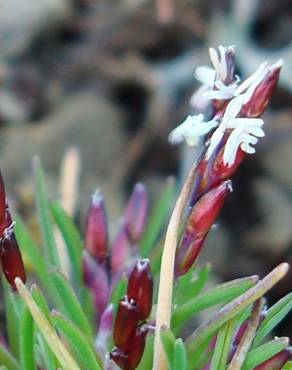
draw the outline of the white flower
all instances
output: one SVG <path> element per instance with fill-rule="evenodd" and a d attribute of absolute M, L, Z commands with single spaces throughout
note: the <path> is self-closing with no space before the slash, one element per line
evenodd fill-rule
<path fill-rule="evenodd" d="M 211 137 L 207 153 L 208 160 L 222 139 L 226 130 L 231 129 L 233 130 L 227 140 L 224 151 L 223 158 L 224 163 L 230 166 L 234 163 L 235 158 L 239 145 L 243 151 L 251 154 L 255 152 L 255 150 L 251 145 L 256 144 L 258 140 L 257 137 L 262 137 L 265 135 L 262 128 L 264 121 L 258 118 L 238 118 L 237 116 L 246 100 L 245 93 L 236 97 L 230 101 L 226 108 L 222 121 Z"/>
<path fill-rule="evenodd" d="M 206 135 L 210 130 L 218 125 L 218 122 L 214 120 L 206 122 L 203 120 L 204 118 L 202 114 L 198 114 L 200 115 L 188 116 L 184 122 L 170 132 L 169 137 L 169 142 L 173 144 L 177 144 L 185 140 L 189 146 L 196 146 L 201 136 Z"/>
<path fill-rule="evenodd" d="M 221 100 L 230 99 L 239 95 L 243 93 L 245 94 L 245 99 L 244 103 L 247 103 L 251 98 L 257 86 L 261 83 L 268 73 L 274 69 L 282 66 L 283 62 L 284 61 L 280 60 L 273 65 L 269 67 L 267 62 L 262 63 L 256 71 L 239 85 L 238 86 L 239 80 L 237 76 L 235 82 L 227 86 L 223 84 L 223 82 L 219 80 L 214 82 L 214 86 L 218 89 L 216 90 L 209 90 L 204 93 L 204 97 L 208 99 L 212 99 Z"/>

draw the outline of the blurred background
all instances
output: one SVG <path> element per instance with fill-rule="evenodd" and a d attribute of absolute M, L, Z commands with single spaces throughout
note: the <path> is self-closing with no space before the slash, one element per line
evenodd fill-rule
<path fill-rule="evenodd" d="M 228 199 L 218 222 L 219 227 L 211 231 L 200 262 L 210 260 L 214 269 L 214 279 L 218 281 L 255 273 L 261 276 L 282 261 L 292 262 L 292 30 L 292 11 L 291 0 L 153 0 L 0 0 L 0 164 L 14 208 L 25 216 L 33 231 L 35 220 L 35 207 L 33 197 L 32 156 L 39 155 L 46 171 L 49 190 L 52 197 L 60 197 L 60 176 L 75 191 L 67 197 L 73 214 L 81 229 L 91 193 L 98 187 L 105 195 L 112 227 L 117 223 L 127 195 L 136 181 L 143 181 L 147 186 L 153 202 L 163 188 L 167 177 L 174 174 L 180 182 L 195 153 L 186 153 L 182 147 L 171 147 L 167 140 L 168 133 L 191 112 L 189 101 L 198 84 L 192 76 L 197 65 L 208 63 L 208 46 L 237 44 L 237 73 L 243 78 L 255 70 L 262 61 L 276 62 L 280 58 L 284 59 L 284 67 L 278 88 L 265 115 L 266 137 L 257 145 L 257 154 L 246 159 L 233 181 L 234 191 Z M 271 304 L 292 288 L 292 274 L 267 297 Z M 278 334 L 292 334 L 287 319 Z"/>

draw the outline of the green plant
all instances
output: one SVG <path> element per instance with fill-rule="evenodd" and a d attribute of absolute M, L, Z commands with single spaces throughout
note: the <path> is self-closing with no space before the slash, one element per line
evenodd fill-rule
<path fill-rule="evenodd" d="M 13 223 L 8 209 L 3 182 L 0 183 L 0 259 L 7 282 L 3 279 L 5 298 L 6 328 L 5 344 L 0 344 L 0 364 L 2 369 L 17 370 L 49 369 L 113 369 L 119 367 L 125 370 L 140 369 L 170 370 L 199 369 L 210 370 L 292 369 L 291 350 L 288 337 L 268 339 L 271 332 L 292 308 L 292 295 L 288 294 L 270 308 L 266 307 L 264 296 L 287 272 L 289 266 L 283 262 L 265 277 L 251 276 L 231 281 L 206 289 L 210 269 L 208 265 L 200 268 L 195 264 L 206 236 L 231 190 L 230 178 L 247 153 L 253 153 L 257 137 L 263 136 L 263 121 L 258 118 L 266 107 L 276 84 L 281 66 L 280 62 L 270 67 L 264 64 L 255 74 L 240 85 L 234 73 L 234 51 L 232 47 L 227 48 L 219 47 L 219 52 L 211 48 L 212 70 L 205 67 L 197 72 L 207 85 L 207 98 L 211 99 L 213 111 L 211 120 L 204 122 L 202 115 L 190 117 L 170 134 L 170 140 L 175 143 L 185 138 L 191 146 L 202 140 L 202 153 L 190 172 L 177 200 L 168 225 L 163 248 L 161 242 L 164 238 L 163 229 L 169 216 L 171 206 L 175 198 L 176 186 L 170 181 L 151 212 L 146 191 L 142 184 L 136 185 L 126 207 L 117 235 L 110 247 L 104 199 L 100 193 L 94 193 L 88 212 L 84 238 L 80 234 L 73 222 L 59 203 L 50 201 L 46 190 L 43 171 L 38 159 L 34 163 L 38 216 L 43 243 L 41 247 L 37 245 L 23 221 L 19 218 Z M 212 306 L 215 310 L 210 319 L 195 326 L 189 336 L 184 336 L 184 329 L 202 311 Z M 56 226 L 63 237 L 69 262 L 69 272 L 64 270 L 62 257 L 53 233 Z M 28 277 L 35 282 L 29 287 L 18 246 L 32 270 Z"/>

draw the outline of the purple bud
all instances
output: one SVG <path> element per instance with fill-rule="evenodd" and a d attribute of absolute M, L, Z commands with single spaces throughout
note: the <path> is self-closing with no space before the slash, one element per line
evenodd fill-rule
<path fill-rule="evenodd" d="M 110 353 L 110 358 L 123 370 L 129 370 L 128 355 L 126 355 L 124 351 L 115 347 Z"/>
<path fill-rule="evenodd" d="M 148 208 L 148 199 L 147 194 L 145 188 L 142 183 L 137 183 L 134 188 L 125 210 L 123 223 L 126 230 L 128 236 L 132 244 L 135 244 L 140 238 L 145 226 Z"/>
<path fill-rule="evenodd" d="M 99 353 L 103 356 L 104 356 L 107 350 L 107 341 L 109 337 L 112 332 L 113 320 L 113 306 L 111 303 L 104 311 L 101 316 L 100 321 L 99 329 L 98 331 L 98 335 L 95 341 L 95 346 Z"/>
<path fill-rule="evenodd" d="M 108 235 L 106 214 L 102 195 L 97 191 L 92 195 L 91 204 L 87 216 L 86 224 L 85 241 L 85 245 L 86 249 L 90 254 L 93 257 L 101 264 L 105 261 L 107 253 Z"/>
<path fill-rule="evenodd" d="M 125 263 L 128 259 L 130 254 L 130 242 L 124 228 L 122 226 L 118 232 L 118 233 L 114 241 L 112 246 L 111 257 L 111 266 L 112 270 L 114 273 L 119 271 L 123 268 Z"/>
<path fill-rule="evenodd" d="M 148 330 L 146 326 L 144 325 L 137 328 L 134 335 L 129 343 L 127 347 L 126 352 L 128 355 L 128 362 L 129 366 L 128 370 L 136 369 L 143 355 L 145 344 L 146 335 Z"/>

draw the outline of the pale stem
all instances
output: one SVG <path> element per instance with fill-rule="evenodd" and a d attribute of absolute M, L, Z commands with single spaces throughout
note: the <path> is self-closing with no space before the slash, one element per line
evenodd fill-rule
<path fill-rule="evenodd" d="M 153 370 L 167 370 L 167 364 L 166 359 L 160 338 L 160 329 L 162 326 L 170 328 L 170 326 L 172 303 L 173 285 L 174 272 L 175 254 L 177 245 L 178 233 L 183 212 L 193 186 L 197 166 L 196 162 L 190 171 L 176 203 L 167 229 L 161 263 L 159 287 L 158 296 L 156 316 L 156 324 L 154 344 L 154 351 Z"/>

